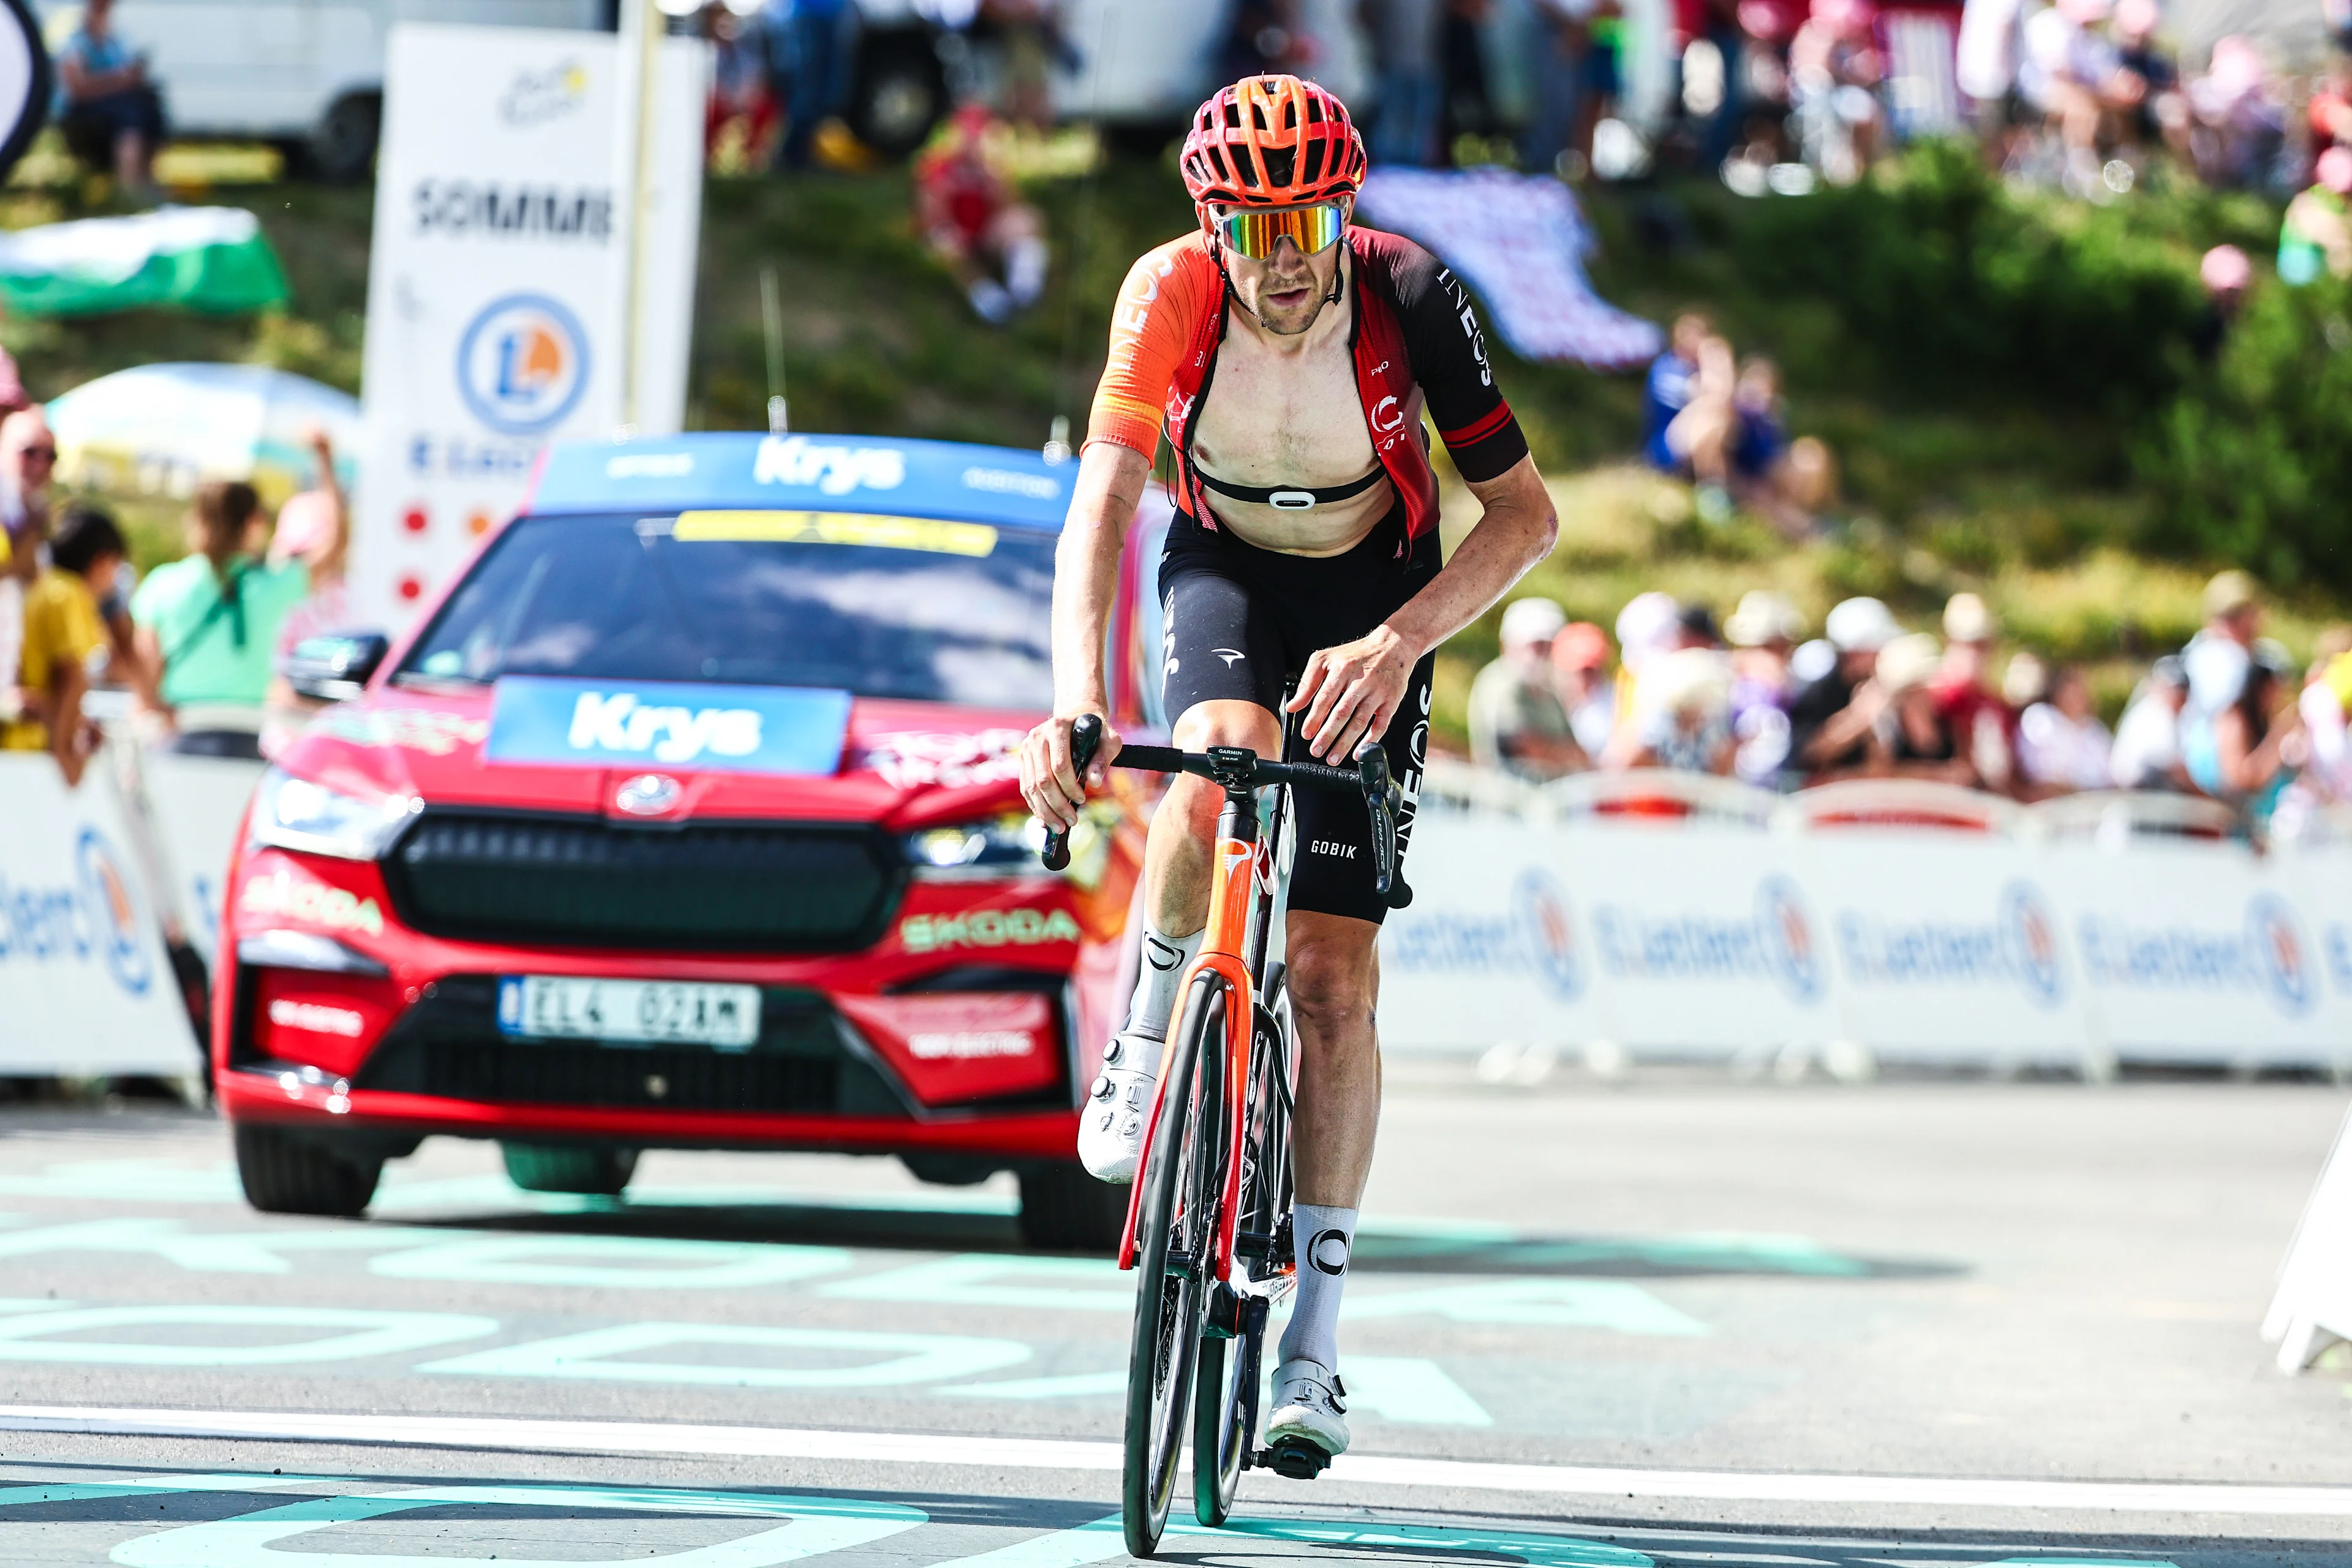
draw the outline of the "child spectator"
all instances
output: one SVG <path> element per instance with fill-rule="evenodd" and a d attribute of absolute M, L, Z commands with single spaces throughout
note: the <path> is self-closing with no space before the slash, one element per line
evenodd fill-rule
<path fill-rule="evenodd" d="M 1736 429 L 1729 460 L 1734 493 L 1740 502 L 1759 513 L 1783 536 L 1798 542 L 1819 531 L 1818 512 L 1834 494 L 1834 467 L 1826 445 L 1814 437 L 1789 437 L 1782 412 L 1780 373 L 1773 360 L 1753 355 L 1739 370 L 1733 398 Z"/>
<path fill-rule="evenodd" d="M 24 637 L 20 658 L 21 710 L 0 730 L 0 749 L 50 752 L 69 787 L 79 784 L 96 745 L 96 735 L 82 718 L 82 701 L 90 683 L 91 666 L 109 647 L 92 584 L 110 582 L 115 566 L 127 558 L 127 546 L 114 520 L 96 508 L 77 505 L 67 508 L 50 544 L 51 565 L 39 574 L 24 602 Z"/>
<path fill-rule="evenodd" d="M 2324 270 L 2339 279 L 2352 277 L 2352 221 L 2347 221 L 2347 197 L 2352 195 L 2352 148 L 2333 145 L 2321 153 L 2315 166 L 2315 183 L 2290 202 L 2282 223 L 2276 267 L 2280 281 L 2295 287 L 2315 281 Z"/>
<path fill-rule="evenodd" d="M 1565 613 L 1550 599 L 1531 597 L 1514 601 L 1503 613 L 1500 630 L 1501 655 L 1475 676 L 1468 698 L 1468 725 L 1474 762 L 1541 783 L 1588 764 L 1552 680 L 1550 662 L 1554 640 L 1566 624 Z"/>
<path fill-rule="evenodd" d="M 273 565 L 252 556 L 249 537 L 261 511 L 254 488 L 242 481 L 213 481 L 199 488 L 186 524 L 190 554 L 150 573 L 134 595 L 131 607 L 143 662 L 157 672 L 165 717 L 177 725 L 181 707 L 252 710 L 253 729 L 218 712 L 196 714 L 173 742 L 174 750 L 190 754 L 258 758 L 257 723 L 273 673 L 272 658 L 285 618 L 310 592 L 310 571 L 298 560 Z"/>
<path fill-rule="evenodd" d="M 2019 760 L 2022 775 L 2029 783 L 2052 791 L 2104 790 L 2110 781 L 2112 737 L 2093 710 L 2088 683 L 2078 668 L 2063 666 L 2051 679 L 2046 698 L 2027 707 L 2019 720 Z"/>
<path fill-rule="evenodd" d="M 2181 659 L 2176 655 L 2158 658 L 2126 706 L 2117 726 L 2110 753 L 2109 778 L 2115 788 L 2128 790 L 2167 790 L 2189 793 L 2193 788 L 2181 756 L 2179 719 L 2189 691 Z"/>
<path fill-rule="evenodd" d="M 1021 200 L 994 163 L 992 150 L 997 122 L 987 107 L 972 103 L 959 110 L 916 162 L 914 185 L 917 226 L 932 251 L 962 285 L 976 313 L 991 324 L 1003 325 L 1036 302 L 1045 288 L 1049 258 L 1044 223 L 1036 209 Z"/>

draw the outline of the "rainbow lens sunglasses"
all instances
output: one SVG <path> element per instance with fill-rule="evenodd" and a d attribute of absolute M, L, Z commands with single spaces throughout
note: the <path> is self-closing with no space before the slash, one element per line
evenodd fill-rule
<path fill-rule="evenodd" d="M 1283 208 L 1240 208 L 1218 216 L 1215 226 L 1224 243 L 1242 256 L 1259 261 L 1272 258 L 1280 240 L 1287 237 L 1305 255 L 1316 255 L 1339 241 L 1347 221 L 1347 208 L 1341 202 Z"/>

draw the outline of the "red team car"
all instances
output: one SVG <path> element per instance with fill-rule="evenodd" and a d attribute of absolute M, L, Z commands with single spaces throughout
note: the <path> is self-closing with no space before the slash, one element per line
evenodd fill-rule
<path fill-rule="evenodd" d="M 499 1139 L 516 1182 L 533 1190 L 618 1194 L 644 1147 L 818 1150 L 895 1155 L 925 1180 L 961 1184 L 1013 1171 L 1033 1245 L 1101 1247 L 1117 1240 L 1126 1193 L 1094 1182 L 1074 1160 L 1075 1123 L 1133 962 L 1123 941 L 1141 851 L 1142 801 L 1118 796 L 1098 806 L 1068 873 L 1044 870 L 1039 827 L 1019 805 L 1013 748 L 1050 701 L 1048 608 L 1055 545 L 1075 467 L 992 447 L 799 436 L 709 435 L 551 449 L 524 512 L 495 533 L 404 639 L 318 638 L 297 651 L 297 687 L 332 700 L 257 790 L 233 864 L 211 1038 L 214 1073 L 249 1201 L 269 1211 L 355 1215 L 368 1205 L 383 1163 L 433 1133 Z M 1150 725 L 1153 595 L 1130 578 L 1108 654 L 1122 724 Z"/>

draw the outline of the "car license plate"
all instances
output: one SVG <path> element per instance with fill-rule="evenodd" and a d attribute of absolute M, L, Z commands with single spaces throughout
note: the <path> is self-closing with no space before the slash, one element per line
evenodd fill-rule
<path fill-rule="evenodd" d="M 731 1049 L 748 1048 L 758 1039 L 761 997 L 756 986 L 702 983 L 540 976 L 509 976 L 500 979 L 499 1026 L 509 1036 L 580 1038 L 630 1042 L 699 1044 Z"/>

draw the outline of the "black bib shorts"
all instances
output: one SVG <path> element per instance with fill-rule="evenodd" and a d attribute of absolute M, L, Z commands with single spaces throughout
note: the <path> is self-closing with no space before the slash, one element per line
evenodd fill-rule
<path fill-rule="evenodd" d="M 1311 654 L 1362 637 L 1421 591 L 1442 567 L 1440 543 L 1434 529 L 1416 542 L 1408 538 L 1401 502 L 1356 547 L 1336 557 L 1307 557 L 1259 549 L 1179 511 L 1169 529 L 1158 576 L 1163 613 L 1163 697 L 1171 723 L 1198 702 L 1218 700 L 1253 701 L 1281 720 L 1286 683 L 1301 674 Z M 1388 908 L 1377 891 L 1368 814 L 1360 795 L 1320 789 L 1294 789 L 1292 797 L 1297 845 L 1289 892 L 1289 908 L 1381 922 Z M 1401 707 L 1380 739 L 1404 793 L 1397 832 L 1400 867 L 1409 842 L 1427 742 L 1433 656 L 1424 656 L 1413 670 Z M 1285 760 L 1310 761 L 1304 737 L 1292 738 Z"/>

